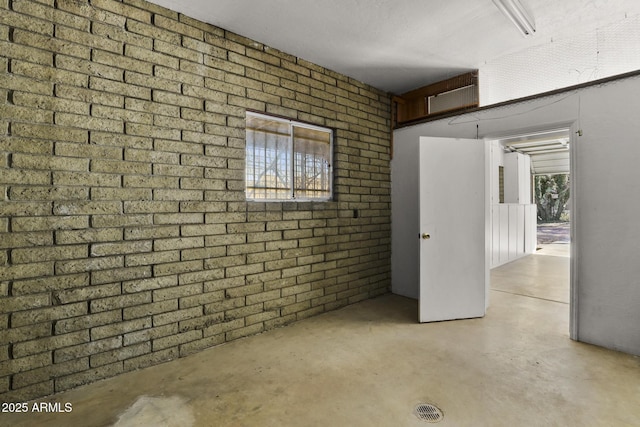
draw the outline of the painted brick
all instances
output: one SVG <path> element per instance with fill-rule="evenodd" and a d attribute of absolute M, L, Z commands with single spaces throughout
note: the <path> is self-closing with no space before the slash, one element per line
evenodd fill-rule
<path fill-rule="evenodd" d="M 184 61 L 181 61 L 180 66 L 180 70 L 177 70 L 159 65 L 154 65 L 154 76 L 167 80 L 199 87 L 204 87 L 204 77 L 201 73 L 195 74 L 188 72 L 183 68 Z M 206 67 L 203 67 L 199 69 L 204 71 Z M 192 65 L 197 66 L 197 63 Z"/>
<path fill-rule="evenodd" d="M 236 52 L 240 54 L 245 54 L 245 46 L 238 42 L 233 39 L 233 33 L 227 31 L 222 34 L 212 33 L 205 33 L 205 41 L 213 45 L 218 46 L 230 51 Z"/>
<path fill-rule="evenodd" d="M 178 302 L 176 299 L 170 300 L 150 303 L 126 308 L 123 311 L 123 319 L 126 320 L 149 316 L 161 313 L 176 311 L 178 308 Z"/>
<path fill-rule="evenodd" d="M 55 144 L 55 154 L 59 156 L 68 157 L 94 158 L 117 159 L 122 159 L 122 149 L 118 147 L 111 147 L 60 142 L 59 142 Z"/>
<path fill-rule="evenodd" d="M 11 254 L 11 260 L 13 264 L 17 264 L 32 263 L 40 261 L 49 261 L 84 258 L 87 256 L 87 245 L 68 245 L 66 246 L 38 247 L 34 247 L 26 249 L 14 249 Z"/>
<path fill-rule="evenodd" d="M 92 272 L 91 283 L 92 285 L 96 284 L 111 283 L 120 281 L 137 279 L 149 277 L 151 276 L 151 268 L 147 266 L 140 266 L 138 267 L 134 267 L 120 268 L 112 271 L 104 270 L 96 271 Z"/>
<path fill-rule="evenodd" d="M 215 336 L 220 334 L 224 334 L 227 331 L 240 329 L 244 324 L 243 319 L 236 319 L 228 322 L 220 323 L 203 328 L 203 336 L 206 337 Z"/>
<path fill-rule="evenodd" d="M 192 341 L 199 339 L 203 337 L 202 332 L 198 330 L 194 330 L 162 338 L 156 339 L 152 341 L 152 350 L 155 352 L 167 348 L 177 346 L 177 345 Z"/>
<path fill-rule="evenodd" d="M 96 105 L 92 107 L 91 112 L 92 116 L 96 117 L 117 119 L 123 121 L 147 124 L 151 124 L 153 121 L 153 117 L 151 114 L 123 109 L 124 108 L 118 108 Z"/>
<path fill-rule="evenodd" d="M 125 160 L 130 161 L 135 161 L 157 163 L 171 164 L 175 164 L 179 163 L 179 155 L 175 153 L 146 150 L 130 149 L 125 149 Z"/>
<path fill-rule="evenodd" d="M 182 44 L 185 48 L 204 54 L 214 57 L 225 59 L 226 57 L 226 50 L 220 47 L 213 45 L 209 43 L 198 40 L 188 37 L 183 37 Z M 201 63 L 204 61 L 196 61 Z"/>
<path fill-rule="evenodd" d="M 123 256 L 114 256 L 112 257 L 106 257 L 93 259 L 89 258 L 69 261 L 60 261 L 56 262 L 55 269 L 57 275 L 64 274 L 69 274 L 114 268 L 121 267 L 123 263 Z"/>
<path fill-rule="evenodd" d="M 123 16 L 139 21 L 147 23 L 151 22 L 152 13 L 148 11 L 117 2 L 106 0 L 92 0 L 91 5 L 95 7 L 113 12 L 115 14 Z"/>
<path fill-rule="evenodd" d="M 180 139 L 180 129 L 165 128 L 143 124 L 135 123 L 126 123 L 125 131 L 128 135 L 141 136 L 149 136 L 155 138 L 165 139 L 172 140 L 176 140 L 176 141 Z"/>
<path fill-rule="evenodd" d="M 78 331 L 85 330 L 88 328 L 96 328 L 101 326 L 118 322 L 121 322 L 122 318 L 120 310 L 114 310 L 100 313 L 81 316 L 68 319 L 58 320 L 55 324 L 55 334 L 63 334 Z M 93 339 L 94 333 L 91 329 L 91 335 Z"/>
<path fill-rule="evenodd" d="M 88 370 L 80 373 L 60 377 L 56 380 L 55 387 L 55 392 L 60 392 L 66 390 L 104 378 L 108 378 L 123 372 L 123 364 L 120 362 L 115 363 Z"/>
<path fill-rule="evenodd" d="M 162 28 L 133 20 L 128 20 L 126 23 L 126 29 L 130 32 L 148 37 L 154 39 L 160 39 L 175 44 L 179 44 L 181 39 L 181 35 L 177 33 L 168 31 Z"/>
<path fill-rule="evenodd" d="M 180 298 L 179 302 L 179 306 L 183 309 L 193 307 L 198 307 L 222 301 L 225 297 L 224 291 L 215 291 L 213 292 L 209 292 L 203 293 L 196 295 L 185 297 Z M 201 316 L 196 319 L 201 319 Z M 183 321 L 181 325 L 185 322 Z"/>
<path fill-rule="evenodd" d="M 176 251 L 169 251 L 159 252 L 157 251 L 126 255 L 125 260 L 125 264 L 127 267 L 131 267 L 151 265 L 176 262 L 181 259 L 179 251 L 175 250 Z M 149 229 L 155 232 L 158 231 L 154 229 Z M 176 235 L 178 234 L 178 230 L 176 228 Z M 143 236 L 147 238 L 152 236 Z"/>
<path fill-rule="evenodd" d="M 79 288 L 62 291 L 58 291 L 54 292 L 53 297 L 56 302 L 60 304 L 67 304 L 72 302 L 85 301 L 94 299 L 107 297 L 120 294 L 120 284 L 109 284 L 111 285 L 94 286 L 83 288 Z"/>
<path fill-rule="evenodd" d="M 89 359 L 92 368 L 114 363 L 118 361 L 129 360 L 138 356 L 150 353 L 151 351 L 151 343 L 142 343 L 135 345 L 116 349 L 98 354 L 91 355 Z"/>
<path fill-rule="evenodd" d="M 229 341 L 255 334 L 262 332 L 264 330 L 264 326 L 261 322 L 253 325 L 231 331 L 226 333 L 226 340 Z"/>
<path fill-rule="evenodd" d="M 180 34 L 185 35 L 197 40 L 204 40 L 204 34 L 202 30 L 162 16 L 157 16 L 153 23 L 157 26 Z"/>
<path fill-rule="evenodd" d="M 125 30 L 124 29 L 127 19 L 118 15 L 110 14 L 100 11 L 95 14 L 101 16 L 94 20 L 91 27 L 92 33 L 101 36 L 106 37 L 123 42 L 123 43 L 136 45 L 148 49 L 152 48 L 153 42 L 151 38 L 131 33 Z M 110 20 L 112 22 L 109 22 L 109 18 L 115 18 Z"/>
<path fill-rule="evenodd" d="M 43 232 L 13 233 L 0 233 L 0 249 L 25 247 L 42 246 L 53 245 L 53 233 L 48 231 Z"/>
<path fill-rule="evenodd" d="M 3 372 L 14 372 L 17 374 L 24 372 L 41 369 L 51 366 L 52 361 L 50 352 L 46 352 L 20 358 L 8 360 L 0 362 L 0 370 Z M 23 387 L 19 387 L 22 389 L 26 386 L 23 382 Z M 2 398 L 8 397 L 5 393 Z"/>
<path fill-rule="evenodd" d="M 0 49 L 3 53 L 3 55 L 9 58 L 23 60 L 35 64 L 49 66 L 53 65 L 53 56 L 51 52 L 42 51 L 42 50 L 22 45 L 22 46 L 8 42 L 0 41 Z"/>
<path fill-rule="evenodd" d="M 169 313 L 158 314 L 153 316 L 153 326 L 161 326 L 199 317 L 203 315 L 203 310 L 201 306 L 197 306 L 195 307 L 173 311 Z"/>
<path fill-rule="evenodd" d="M 352 79 L 254 41 L 141 0 L 74 2 L 36 2 L 15 0 L 0 18 L 0 98 L 11 101 L 0 108 L 4 121 L 0 129 L 0 194 L 6 195 L 0 211 L 0 327 L 22 357 L 10 360 L 8 346 L 0 344 L 1 391 L 10 398 L 35 398 L 126 371 L 158 363 L 384 293 L 388 290 L 390 245 L 389 96 Z M 335 127 L 335 203 L 246 203 L 244 193 L 245 143 L 245 112 L 246 108 Z M 360 210 L 360 218 L 354 223 L 353 209 Z M 65 341 L 77 335 L 83 342 Z"/>
<path fill-rule="evenodd" d="M 12 127 L 12 135 L 22 136 L 27 138 L 50 139 L 58 141 L 65 141 L 83 143 L 88 142 L 88 134 L 86 130 L 72 129 L 59 126 L 41 124 L 19 123 L 15 123 Z"/>
<path fill-rule="evenodd" d="M 56 231 L 56 242 L 59 244 L 64 244 L 85 243 L 100 242 L 117 241 L 123 238 L 122 230 L 116 229 L 85 229 L 81 230 L 60 230 Z"/>
<path fill-rule="evenodd" d="M 49 322 L 9 329 L 8 331 L 4 331 L 0 339 L 0 345 L 13 344 L 20 342 L 29 341 L 51 336 L 51 325 Z M 37 309 L 37 306 L 33 307 Z"/>
<path fill-rule="evenodd" d="M 3 88 L 11 90 L 27 91 L 38 94 L 45 95 L 52 95 L 54 86 L 52 82 L 40 81 L 30 78 L 12 74 L 7 75 L 5 74 L 0 82 L 0 88 Z"/>
<path fill-rule="evenodd" d="M 151 290 L 177 286 L 178 282 L 176 276 L 165 276 L 163 277 L 142 279 L 124 282 L 123 285 L 123 292 L 128 293 L 132 293 L 141 292 L 147 290 Z"/>
<path fill-rule="evenodd" d="M 57 55 L 56 56 L 56 66 L 61 69 L 73 71 L 89 75 L 107 78 L 111 80 L 122 81 L 124 73 L 123 70 L 109 66 L 105 64 L 99 64 L 94 56 L 94 61 L 89 61 L 89 57 L 85 58 L 75 58 L 71 56 Z"/>
<path fill-rule="evenodd" d="M 54 215 L 96 215 L 117 214 L 122 212 L 121 201 L 73 201 L 75 202 L 55 201 L 53 211 Z"/>
<path fill-rule="evenodd" d="M 96 50 L 92 52 L 92 60 L 91 64 L 104 64 L 102 65 L 89 65 L 91 71 L 90 75 L 107 78 L 114 80 L 123 81 L 124 77 L 124 70 L 128 70 L 147 75 L 152 75 L 153 71 L 153 64 L 144 61 L 139 59 L 127 57 L 114 53 L 100 50 Z M 106 73 L 98 72 L 103 67 L 112 67 L 111 71 Z M 106 84 L 104 81 L 102 85 Z"/>
<path fill-rule="evenodd" d="M 122 337 L 116 337 L 100 340 L 95 340 L 91 342 L 64 348 L 54 351 L 54 362 L 57 364 L 67 361 L 77 359 L 117 348 L 122 347 Z"/>
<path fill-rule="evenodd" d="M 125 240 L 133 240 L 153 238 L 161 238 L 176 237 L 180 235 L 180 230 L 179 226 L 166 226 L 144 227 L 137 227 L 128 227 L 124 229 L 125 236 Z"/>
<path fill-rule="evenodd" d="M 153 274 L 156 276 L 160 276 L 174 274 L 178 274 L 190 272 L 197 272 L 203 270 L 203 264 L 202 260 L 193 260 L 191 261 L 185 261 L 177 262 L 155 265 L 153 267 Z"/>
<path fill-rule="evenodd" d="M 92 226 L 101 228 L 102 227 L 124 227 L 148 225 L 152 225 L 153 217 L 149 214 L 146 215 L 142 214 L 137 215 L 99 215 L 92 218 Z"/>
<path fill-rule="evenodd" d="M 154 51 L 160 52 L 189 61 L 197 63 L 203 63 L 203 54 L 199 52 L 179 46 L 177 46 L 174 44 L 165 42 L 161 40 L 154 40 Z M 155 63 L 163 63 L 159 61 Z"/>
<path fill-rule="evenodd" d="M 126 57 L 130 57 L 136 59 L 147 62 L 151 64 L 161 64 L 164 66 L 175 69 L 179 69 L 179 59 L 154 51 L 146 49 L 133 45 L 125 45 L 124 53 Z"/>
<path fill-rule="evenodd" d="M 34 324 L 53 320 L 64 319 L 72 317 L 81 316 L 87 314 L 87 303 L 76 303 L 41 309 L 37 310 L 23 311 L 11 314 L 11 325 L 16 327 Z"/>
<path fill-rule="evenodd" d="M 155 290 L 153 292 L 153 300 L 154 302 L 166 300 L 171 299 L 175 299 L 183 297 L 202 293 L 202 283 L 188 285 L 171 287 Z"/>
<path fill-rule="evenodd" d="M 67 40 L 76 43 L 89 47 L 93 49 L 98 49 L 113 52 L 121 52 L 123 44 L 119 42 L 106 37 L 103 37 L 86 32 L 63 26 L 58 26 L 56 29 L 56 37 L 63 40 Z"/>
<path fill-rule="evenodd" d="M 56 84 L 56 96 L 63 99 L 69 99 L 83 102 L 114 106 L 122 106 L 124 103 L 124 96 L 112 93 L 103 92 L 98 90 L 93 90 L 84 88 L 74 87 L 62 84 Z M 72 140 L 76 142 L 87 142 L 86 139 L 81 141 L 77 139 Z"/>
<path fill-rule="evenodd" d="M 91 171 L 101 173 L 111 173 L 127 175 L 136 174 L 145 175 L 151 173 L 151 164 L 139 162 L 116 161 L 95 159 L 91 161 Z"/>
<path fill-rule="evenodd" d="M 22 201 L 37 200 L 51 200 L 55 201 L 62 200 L 81 200 L 88 199 L 89 189 L 78 187 L 63 187 L 37 186 L 25 187 L 15 186 L 10 188 L 9 197 L 12 200 Z"/>
<path fill-rule="evenodd" d="M 14 12 L 10 10 L 5 10 L 8 8 L 2 8 L 4 9 L 0 17 L 0 24 L 7 25 L 11 25 L 17 28 L 21 28 L 33 33 L 45 34 L 50 36 L 53 35 L 53 24 L 50 22 L 19 13 Z"/>
<path fill-rule="evenodd" d="M 0 281 L 9 280 L 15 280 L 35 277 L 49 275 L 53 274 L 52 268 L 54 264 L 51 262 L 39 262 L 39 263 L 15 265 L 0 266 Z"/>
<path fill-rule="evenodd" d="M 49 395 L 54 393 L 54 384 L 53 380 L 51 380 L 29 386 L 17 389 L 3 394 L 3 400 L 10 402 L 26 401 L 34 399 L 37 397 Z"/>
<path fill-rule="evenodd" d="M 135 331 L 139 331 L 147 329 L 152 326 L 151 317 L 144 317 L 142 318 L 104 325 L 91 329 L 91 340 L 99 340 L 111 337 L 114 337 Z M 120 347 L 121 346 L 116 344 L 114 348 Z M 111 342 L 115 344 L 115 340 Z M 120 341 L 119 337 L 117 341 Z"/>
<path fill-rule="evenodd" d="M 217 345 L 223 343 L 225 339 L 224 334 L 220 334 L 182 344 L 179 346 L 180 356 L 185 356 L 194 353 L 203 349 Z"/>
<path fill-rule="evenodd" d="M 115 134 L 96 131 L 91 133 L 91 143 L 100 145 L 120 147 L 139 149 L 152 149 L 153 141 L 149 135 L 133 135 Z"/>
<path fill-rule="evenodd" d="M 123 313 L 132 308 L 141 304 L 149 303 L 151 300 L 151 292 L 144 292 L 140 293 L 104 298 L 96 300 L 90 301 L 91 312 L 94 313 L 110 310 L 116 308 L 124 308 Z M 128 320 L 124 314 L 122 319 Z"/>
<path fill-rule="evenodd" d="M 124 361 L 124 367 L 125 371 L 135 370 L 168 361 L 179 357 L 179 352 L 178 348 L 175 347 L 164 350 L 154 352 L 150 354 L 132 358 Z"/>
<path fill-rule="evenodd" d="M 49 276 L 38 277 L 15 281 L 13 284 L 13 295 L 22 295 L 53 291 L 63 289 L 69 289 L 83 286 L 89 283 L 88 274 L 78 274 L 74 275 L 49 277 Z"/>
<path fill-rule="evenodd" d="M 285 326 L 297 320 L 295 314 L 289 314 L 291 315 L 281 316 L 275 319 L 266 321 L 264 322 L 264 326 L 265 330 L 270 330 L 276 328 Z"/>
<path fill-rule="evenodd" d="M 107 92 L 111 94 L 117 94 L 147 100 L 151 100 L 151 89 L 105 79 L 91 76 L 89 82 L 89 88 L 95 91 L 103 92 Z"/>

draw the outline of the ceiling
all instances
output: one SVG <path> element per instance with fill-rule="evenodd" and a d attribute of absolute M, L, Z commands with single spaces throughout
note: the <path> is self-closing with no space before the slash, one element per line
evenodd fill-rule
<path fill-rule="evenodd" d="M 522 0 L 534 17 L 538 31 L 525 39 L 490 0 L 322 0 L 151 0 L 151 2 L 242 35 L 387 91 L 398 94 L 478 68 L 485 62 L 533 46 L 549 43 L 554 39 L 570 37 L 580 33 L 587 33 L 606 25 L 640 13 L 640 1 L 633 0 Z"/>
<path fill-rule="evenodd" d="M 503 139 L 499 141 L 505 148 L 505 152 L 518 152 L 530 155 L 531 159 L 531 173 L 535 175 L 548 174 L 566 174 L 570 173 L 570 138 L 569 131 L 565 129 L 553 130 L 516 137 Z"/>

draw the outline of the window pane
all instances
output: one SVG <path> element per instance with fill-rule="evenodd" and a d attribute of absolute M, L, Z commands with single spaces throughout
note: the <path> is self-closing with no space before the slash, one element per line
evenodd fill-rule
<path fill-rule="evenodd" d="M 294 126 L 294 194 L 297 199 L 327 199 L 331 197 L 331 132 L 301 127 Z"/>
<path fill-rule="evenodd" d="M 247 116 L 246 127 L 246 198 L 251 199 L 289 199 L 291 184 L 291 141 L 288 123 L 261 117 Z"/>

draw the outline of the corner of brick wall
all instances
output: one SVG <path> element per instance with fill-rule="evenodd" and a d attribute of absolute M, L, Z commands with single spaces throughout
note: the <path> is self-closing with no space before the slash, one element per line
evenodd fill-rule
<path fill-rule="evenodd" d="M 0 351 L 0 401 L 32 399 L 175 358 L 385 293 L 390 285 L 390 98 L 386 93 L 329 70 L 235 34 L 139 0 L 92 0 L 88 2 L 41 0 L 0 0 Z M 254 203 L 244 201 L 244 120 L 246 108 L 335 128 L 334 201 L 323 203 Z"/>

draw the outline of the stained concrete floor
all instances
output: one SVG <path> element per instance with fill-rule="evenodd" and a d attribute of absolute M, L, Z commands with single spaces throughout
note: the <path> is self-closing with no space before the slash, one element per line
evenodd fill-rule
<path fill-rule="evenodd" d="M 493 290 L 554 301 L 568 304 L 570 295 L 569 280 L 569 259 L 570 245 L 562 244 L 539 244 L 535 255 L 518 259 L 493 270 L 491 274 L 491 285 Z"/>
<path fill-rule="evenodd" d="M 442 409 L 444 418 L 437 426 L 640 426 L 640 358 L 571 341 L 568 337 L 568 306 L 556 283 L 568 280 L 568 257 L 536 254 L 520 260 L 515 272 L 511 263 L 492 271 L 491 306 L 485 318 L 418 325 L 416 301 L 393 295 L 386 295 L 269 332 L 204 351 L 191 356 L 79 388 L 46 400 L 73 404 L 73 412 L 65 414 L 0 415 L 0 425 L 20 427 L 53 426 L 181 426 L 428 426 L 412 413 L 418 403 L 431 403 Z"/>

